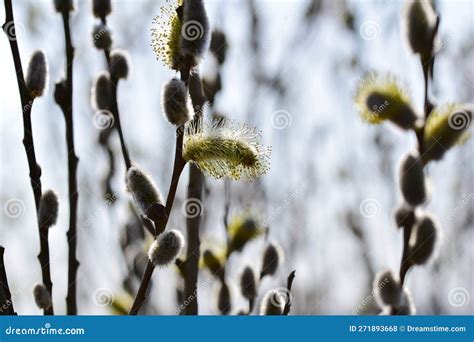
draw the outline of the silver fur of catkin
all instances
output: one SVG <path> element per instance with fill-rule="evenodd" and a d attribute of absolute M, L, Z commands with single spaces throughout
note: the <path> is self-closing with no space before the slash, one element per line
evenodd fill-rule
<path fill-rule="evenodd" d="M 101 72 L 97 77 L 95 81 L 94 86 L 92 90 L 92 103 L 93 107 L 99 110 L 110 110 L 111 106 L 112 92 L 111 81 L 108 72 Z"/>
<path fill-rule="evenodd" d="M 377 274 L 373 283 L 373 290 L 375 294 L 377 301 L 381 307 L 388 305 L 393 306 L 400 306 L 401 300 L 402 292 L 399 279 L 395 275 L 391 270 L 385 270 Z"/>
<path fill-rule="evenodd" d="M 209 43 L 209 31 L 210 31 L 208 19 L 203 0 L 184 0 L 183 7 L 183 12 L 182 29 L 180 39 L 180 52 L 182 56 L 192 56 L 198 62 L 208 47 Z"/>
<path fill-rule="evenodd" d="M 230 289 L 229 289 L 228 285 L 224 282 L 225 283 L 221 283 L 221 285 L 219 289 L 217 301 L 217 305 L 220 312 L 224 315 L 225 315 L 229 314 L 232 308 L 231 295 Z"/>
<path fill-rule="evenodd" d="M 174 262 L 181 252 L 184 246 L 184 238 L 181 232 L 173 229 L 160 235 L 151 245 L 148 254 L 149 260 L 156 266 L 163 267 L 168 265 Z"/>
<path fill-rule="evenodd" d="M 186 84 L 182 81 L 176 78 L 174 78 L 164 84 L 162 91 L 162 107 L 165 118 L 173 125 L 178 126 L 184 125 L 187 121 L 191 120 L 194 112 L 190 108 L 188 90 Z"/>
<path fill-rule="evenodd" d="M 46 287 L 42 284 L 36 283 L 33 288 L 33 293 L 35 302 L 39 309 L 47 309 L 51 307 L 52 303 L 52 301 L 51 296 Z"/>
<path fill-rule="evenodd" d="M 240 280 L 241 294 L 242 292 L 243 297 L 250 300 L 255 298 L 257 294 L 257 282 L 255 273 L 253 269 L 249 266 L 247 266 L 242 273 Z"/>
<path fill-rule="evenodd" d="M 424 214 L 422 217 L 418 218 L 413 229 L 409 244 L 410 253 L 409 254 L 412 261 L 417 265 L 421 265 L 426 263 L 434 253 L 439 234 L 440 231 L 436 222 L 430 215 Z"/>
<path fill-rule="evenodd" d="M 267 247 L 264 252 L 262 266 L 261 277 L 268 275 L 274 275 L 276 272 L 283 256 L 280 246 L 276 242 L 271 242 Z"/>
<path fill-rule="evenodd" d="M 128 189 L 132 192 L 134 199 L 138 207 L 142 213 L 146 215 L 148 210 L 157 203 L 163 205 L 163 200 L 161 195 L 158 189 L 149 175 L 146 174 L 142 169 L 137 166 L 132 166 L 127 173 L 127 185 Z"/>
<path fill-rule="evenodd" d="M 38 213 L 38 222 L 40 227 L 45 229 L 49 228 L 55 224 L 56 224 L 58 216 L 59 202 L 57 194 L 52 190 L 48 190 L 43 193 L 40 202 Z"/>
<path fill-rule="evenodd" d="M 271 290 L 266 293 L 261 302 L 260 309 L 260 315 L 282 315 L 284 310 L 285 301 L 282 295 L 276 290 Z"/>
<path fill-rule="evenodd" d="M 65 12 L 69 12 L 74 11 L 75 7 L 75 0 L 54 0 L 54 4 L 56 11 L 60 13 Z"/>
<path fill-rule="evenodd" d="M 30 60 L 27 71 L 26 78 L 26 86 L 29 90 L 30 94 L 33 98 L 41 96 L 44 92 L 46 88 L 48 75 L 48 67 L 47 60 L 45 54 L 42 50 L 38 50 L 33 53 Z"/>
<path fill-rule="evenodd" d="M 426 201 L 427 195 L 427 187 L 421 159 L 413 153 L 411 153 L 404 157 L 401 164 L 399 178 L 401 191 L 404 198 L 407 203 L 413 206 L 417 206 L 422 204 Z"/>
<path fill-rule="evenodd" d="M 100 18 L 104 18 L 111 13 L 112 10 L 111 5 L 111 0 L 93 0 L 92 3 L 92 10 L 95 17 Z"/>
<path fill-rule="evenodd" d="M 95 25 L 92 31 L 92 38 L 94 46 L 98 49 L 103 50 L 110 50 L 112 43 L 111 33 L 109 29 L 106 25 L 100 23 Z"/>
<path fill-rule="evenodd" d="M 119 49 L 113 49 L 110 54 L 110 74 L 112 79 L 124 79 L 128 77 L 130 66 L 130 57 L 127 51 Z"/>
<path fill-rule="evenodd" d="M 402 16 L 402 26 L 408 42 L 413 52 L 418 53 L 425 57 L 429 56 L 433 53 L 432 46 L 433 37 L 437 19 L 433 6 L 429 0 L 406 0 Z"/>

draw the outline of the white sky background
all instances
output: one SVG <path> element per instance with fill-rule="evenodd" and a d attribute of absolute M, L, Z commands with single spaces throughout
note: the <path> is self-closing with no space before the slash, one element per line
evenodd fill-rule
<path fill-rule="evenodd" d="M 351 1 L 347 5 L 355 15 L 355 32 L 348 31 L 342 20 L 343 1 L 325 1 L 321 14 L 307 24 L 302 17 L 308 1 L 256 1 L 262 32 L 261 69 L 271 75 L 279 72 L 288 88 L 283 98 L 267 87 L 254 88 L 251 72 L 255 56 L 249 45 L 249 12 L 245 1 L 207 1 L 211 25 L 226 32 L 230 47 L 223 69 L 223 91 L 219 94 L 216 105 L 219 111 L 239 121 L 247 121 L 261 130 L 265 143 L 273 147 L 271 171 L 262 178 L 263 193 L 251 184 L 232 184 L 232 213 L 251 206 L 264 219 L 272 218 L 270 237 L 280 242 L 288 254 L 277 278 L 262 283 L 259 294 L 273 287 L 284 286 L 288 272 L 297 269 L 293 312 L 299 314 L 350 314 L 368 293 L 368 277 L 361 256 L 361 248 L 367 249 L 375 271 L 389 266 L 398 272 L 402 234 L 396 231 L 391 219 L 392 210 L 400 200 L 394 176 L 401 156 L 415 146 L 415 137 L 392 128 L 387 124 L 379 127 L 363 125 L 355 111 L 352 100 L 355 84 L 364 72 L 371 69 L 390 71 L 400 76 L 408 85 L 418 109 L 422 107 L 422 74 L 417 58 L 410 53 L 400 35 L 399 20 L 401 1 Z M 118 139 L 114 139 L 118 169 L 114 184 L 119 193 L 118 204 L 106 209 L 101 192 L 101 180 L 107 169 L 106 155 L 97 143 L 98 130 L 93 124 L 89 95 L 93 77 L 104 68 L 104 55 L 93 47 L 90 32 L 94 22 L 89 1 L 80 1 L 72 23 L 72 37 L 76 49 L 74 88 L 75 139 L 79 158 L 79 216 L 78 258 L 80 262 L 78 288 L 80 314 L 108 313 L 94 302 L 94 293 L 102 287 L 119 296 L 125 268 L 118 235 L 127 219 L 128 196 L 123 185 L 123 168 Z M 132 57 L 132 73 L 119 87 L 119 106 L 124 133 L 133 160 L 151 173 L 160 189 L 167 189 L 172 166 L 174 131 L 161 116 L 160 95 L 162 84 L 175 74 L 156 60 L 150 45 L 150 28 L 162 1 L 113 1 L 113 11 L 107 22 L 113 34 L 114 46 L 127 49 Z M 49 92 L 34 102 L 32 117 L 37 158 L 42 168 L 43 189 L 53 188 L 59 193 L 61 201 L 59 222 L 49 233 L 55 308 L 58 313 L 65 313 L 67 254 L 66 232 L 68 228 L 66 153 L 63 115 L 52 98 L 55 82 L 62 76 L 64 63 L 62 19 L 53 9 L 52 1 L 13 1 L 24 71 L 34 49 L 44 49 L 49 60 Z M 435 296 L 444 313 L 457 314 L 473 313 L 472 299 L 465 306 L 450 305 L 450 290 L 463 287 L 473 298 L 473 172 L 472 140 L 450 152 L 443 160 L 429 167 L 433 195 L 427 209 L 439 220 L 445 236 L 440 250 L 441 266 L 438 274 L 431 265 L 412 270 L 407 281 L 420 314 L 433 313 L 431 296 Z M 1 212 L 0 243 L 6 247 L 6 264 L 16 310 L 22 314 L 41 314 L 34 305 L 31 288 L 41 277 L 37 256 L 39 246 L 35 222 L 34 207 L 22 137 L 21 108 L 8 39 L 2 34 L 0 39 L 1 111 L 0 200 L 2 209 L 11 198 L 22 201 L 22 214 L 14 219 Z M 474 3 L 467 1 L 440 1 L 442 50 L 436 61 L 434 96 L 437 102 L 474 102 Z M 209 180 L 210 194 L 204 209 L 206 226 L 202 234 L 203 247 L 223 241 L 223 182 Z M 167 269 L 155 273 L 152 294 L 160 313 L 173 314 L 175 310 L 175 270 Z M 243 253 L 230 260 L 228 280 L 237 284 L 239 272 L 248 263 L 258 268 L 263 241 L 254 241 Z M 353 236 L 344 218 L 349 209 L 360 216 L 361 203 L 374 203 L 375 215 L 359 218 L 368 243 L 362 247 Z M 184 220 L 180 208 L 185 195 L 187 172 L 181 178 L 171 224 L 184 232 Z M 200 287 L 200 313 L 214 314 L 213 285 Z M 274 113 L 279 110 L 288 112 L 292 125 L 283 129 L 275 129 Z M 212 60 L 207 57 L 201 70 L 207 75 L 213 71 Z M 245 306 L 235 287 L 235 307 Z M 373 143 L 376 136 L 388 147 L 385 151 Z M 199 283 L 205 282 L 209 274 L 203 270 Z M 4 19 L 3 4 L 0 8 L 0 21 Z"/>

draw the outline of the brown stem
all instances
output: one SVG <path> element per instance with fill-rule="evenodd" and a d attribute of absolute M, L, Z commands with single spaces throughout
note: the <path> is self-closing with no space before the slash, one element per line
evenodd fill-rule
<path fill-rule="evenodd" d="M 66 298 L 67 310 L 67 315 L 77 315 L 76 283 L 79 264 L 76 256 L 77 244 L 77 228 L 76 230 L 78 196 L 77 187 L 77 166 L 79 161 L 75 152 L 74 136 L 73 113 L 73 67 L 74 49 L 71 38 L 70 29 L 70 13 L 66 11 L 62 13 L 65 41 L 66 63 L 66 77 L 65 82 L 59 82 L 56 86 L 56 92 L 65 95 L 61 97 L 56 97 L 56 101 L 63 111 L 66 125 L 66 137 L 68 161 L 68 185 L 69 207 L 70 214 L 69 223 L 69 229 L 67 233 L 67 239 L 69 247 L 68 264 L 68 289 Z"/>
<path fill-rule="evenodd" d="M 411 267 L 413 265 L 412 264 L 409 258 L 409 242 L 412 230 L 412 226 L 411 224 L 404 227 L 403 228 L 403 243 L 404 241 L 402 255 L 400 265 L 400 270 L 399 274 L 400 280 L 400 284 L 402 288 L 404 284 L 407 273 Z"/>
<path fill-rule="evenodd" d="M 182 157 L 182 143 L 183 141 L 182 126 L 176 130 L 176 139 L 175 158 L 171 181 L 168 193 L 165 212 L 166 212 L 164 219 L 155 222 L 155 237 L 162 233 L 165 230 L 173 204 L 180 176 L 186 162 Z M 152 274 L 155 267 L 151 261 L 148 261 L 147 267 L 143 276 L 140 286 L 129 313 L 131 315 L 137 315 L 146 297 L 146 292 L 149 286 Z"/>
<path fill-rule="evenodd" d="M 36 208 L 38 210 L 42 192 L 41 185 L 41 169 L 36 160 L 35 151 L 33 140 L 33 134 L 31 122 L 31 111 L 33 100 L 29 95 L 25 83 L 21 60 L 18 47 L 13 12 L 11 0 L 4 0 L 5 10 L 5 22 L 2 27 L 9 41 L 14 63 L 16 76 L 21 100 L 24 131 L 23 143 L 27 157 L 29 169 L 29 173 L 30 181 L 34 196 Z"/>
<path fill-rule="evenodd" d="M 38 259 L 40 263 L 42 271 L 42 279 L 43 283 L 46 287 L 50 295 L 52 301 L 52 296 L 53 292 L 52 291 L 53 285 L 51 280 L 50 263 L 49 244 L 48 239 L 49 231 L 48 227 L 40 226 L 39 230 L 40 238 L 40 252 L 38 255 Z M 51 306 L 44 310 L 44 315 L 54 315 L 53 301 Z"/>
<path fill-rule="evenodd" d="M 291 299 L 291 292 L 292 286 L 295 276 L 296 271 L 294 269 L 289 275 L 287 279 L 287 292 L 288 292 L 286 301 L 283 312 L 283 315 L 288 315 L 291 309 L 292 300 Z"/>
<path fill-rule="evenodd" d="M 5 247 L 0 246 L 0 314 L 5 315 L 16 315 L 16 312 L 14 310 L 11 294 L 8 283 L 7 275 L 5 267 L 4 258 Z"/>
<path fill-rule="evenodd" d="M 137 315 L 146 298 L 146 294 L 153 272 L 155 267 L 153 263 L 150 261 L 148 261 L 140 286 L 131 308 L 129 312 L 129 315 Z"/>
<path fill-rule="evenodd" d="M 117 130 L 119 135 L 122 153 L 124 160 L 125 166 L 127 170 L 132 166 L 125 140 L 121 124 L 118 106 L 117 99 L 117 91 L 118 79 L 111 79 L 112 87 L 112 97 L 111 102 L 112 108 L 112 113 L 114 116 L 115 122 L 115 126 Z"/>
<path fill-rule="evenodd" d="M 197 282 L 198 278 L 200 251 L 200 238 L 199 234 L 200 220 L 200 215 L 193 215 L 186 218 L 187 241 L 186 264 L 186 270 L 184 280 L 184 298 L 189 303 L 185 307 L 185 315 L 198 315 L 198 309 Z M 193 73 L 189 80 L 189 91 L 194 109 L 195 113 L 195 120 L 198 120 L 202 115 L 202 111 L 205 101 L 202 91 L 202 85 L 198 73 Z M 188 188 L 187 195 L 187 200 L 191 199 L 202 202 L 203 176 L 200 170 L 192 163 L 190 167 Z"/>

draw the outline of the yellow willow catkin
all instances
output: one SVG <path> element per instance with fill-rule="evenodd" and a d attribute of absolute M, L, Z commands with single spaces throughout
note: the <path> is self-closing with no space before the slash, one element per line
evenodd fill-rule
<path fill-rule="evenodd" d="M 239 125 L 224 119 L 211 122 L 210 124 L 201 120 L 189 122 L 186 126 L 183 148 L 183 158 L 190 162 L 194 163 L 205 175 L 211 176 L 217 179 L 227 178 L 238 180 L 242 178 L 248 181 L 259 177 L 267 172 L 269 168 L 269 159 L 272 149 L 262 146 L 260 142 L 261 138 L 260 134 L 253 128 L 249 127 L 245 124 Z"/>

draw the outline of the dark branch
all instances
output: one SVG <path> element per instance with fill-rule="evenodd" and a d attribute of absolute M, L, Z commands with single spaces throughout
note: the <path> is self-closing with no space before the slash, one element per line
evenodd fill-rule
<path fill-rule="evenodd" d="M 14 310 L 11 294 L 8 283 L 7 275 L 4 262 L 4 256 L 5 248 L 2 246 L 0 246 L 0 314 L 9 315 L 16 315 L 16 312 Z"/>
<path fill-rule="evenodd" d="M 292 300 L 291 297 L 291 292 L 293 281 L 294 280 L 296 271 L 294 269 L 289 275 L 287 279 L 287 288 L 288 294 L 284 309 L 283 314 L 284 315 L 288 315 L 291 309 Z"/>

